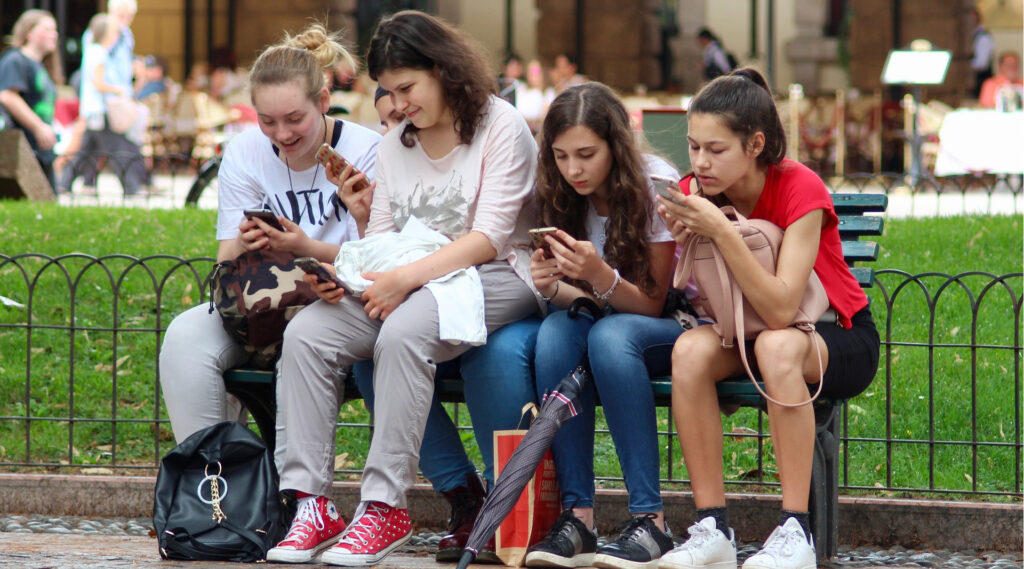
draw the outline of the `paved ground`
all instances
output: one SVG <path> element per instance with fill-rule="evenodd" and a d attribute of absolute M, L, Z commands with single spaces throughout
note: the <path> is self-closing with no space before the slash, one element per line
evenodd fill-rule
<path fill-rule="evenodd" d="M 151 520 L 122 518 L 104 519 L 72 517 L 22 516 L 0 515 L 0 568 L 35 569 L 66 569 L 89 568 L 118 569 L 220 568 L 245 567 L 249 565 L 232 563 L 199 563 L 166 561 L 159 558 L 155 538 L 150 536 Z M 899 547 L 888 549 L 866 547 L 852 548 L 840 547 L 839 554 L 827 567 L 838 569 L 876 567 L 917 569 L 926 568 L 951 569 L 1013 569 L 1022 567 L 1021 552 L 921 551 Z M 440 535 L 423 532 L 413 536 L 408 545 L 386 559 L 379 567 L 451 569 L 453 565 L 434 563 L 432 554 Z M 756 550 L 760 544 L 749 543 L 740 545 L 740 562 Z M 270 563 L 260 567 L 290 567 L 286 565 Z M 480 565 L 478 569 L 490 566 Z"/>

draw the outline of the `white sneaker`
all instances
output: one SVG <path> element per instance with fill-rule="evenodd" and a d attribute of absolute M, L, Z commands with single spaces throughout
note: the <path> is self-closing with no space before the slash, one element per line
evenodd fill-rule
<path fill-rule="evenodd" d="M 813 547 L 799 522 L 795 518 L 789 517 L 783 525 L 777 527 L 768 538 L 760 551 L 746 560 L 743 565 L 743 569 L 815 569 L 817 565 L 815 552 Z"/>
<path fill-rule="evenodd" d="M 737 553 L 733 531 L 730 527 L 728 536 L 718 529 L 714 517 L 708 516 L 688 528 L 689 537 L 686 542 L 667 553 L 660 558 L 658 565 L 658 569 L 737 569 Z"/>

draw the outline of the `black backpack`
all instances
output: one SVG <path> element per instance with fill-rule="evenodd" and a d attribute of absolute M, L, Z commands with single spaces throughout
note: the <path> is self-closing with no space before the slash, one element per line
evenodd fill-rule
<path fill-rule="evenodd" d="M 197 432 L 163 456 L 156 484 L 153 517 L 161 557 L 169 559 L 251 562 L 265 559 L 267 551 L 283 537 L 289 521 L 284 519 L 286 513 L 278 494 L 278 477 L 271 454 L 256 434 L 238 422 L 226 421 Z"/>

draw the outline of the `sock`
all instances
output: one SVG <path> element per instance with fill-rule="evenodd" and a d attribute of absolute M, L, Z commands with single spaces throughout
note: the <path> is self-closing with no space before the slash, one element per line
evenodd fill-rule
<path fill-rule="evenodd" d="M 701 509 L 697 509 L 696 513 L 698 521 L 708 517 L 713 517 L 716 523 L 717 529 L 723 533 L 728 539 L 729 535 L 729 526 L 728 522 L 727 509 L 725 506 L 717 507 Z"/>
<path fill-rule="evenodd" d="M 780 516 L 780 525 L 784 524 L 788 518 L 793 518 L 797 520 L 801 527 L 809 543 L 811 543 L 811 533 L 809 529 L 809 512 L 801 512 L 791 511 L 783 509 Z"/>

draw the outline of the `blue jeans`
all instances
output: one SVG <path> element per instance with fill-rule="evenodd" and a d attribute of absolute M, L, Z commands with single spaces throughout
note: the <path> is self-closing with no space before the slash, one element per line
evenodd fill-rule
<path fill-rule="evenodd" d="M 561 310 L 549 314 L 544 320 L 538 334 L 535 365 L 538 396 L 551 391 L 584 357 L 588 357 L 594 382 L 581 392 L 578 416 L 566 422 L 556 436 L 552 447 L 563 508 L 593 507 L 595 490 L 593 465 L 594 459 L 595 399 L 599 393 L 618 456 L 629 495 L 630 513 L 656 512 L 663 509 L 660 493 L 660 460 L 656 428 L 656 417 L 650 376 L 669 372 L 672 346 L 683 330 L 676 320 L 621 313 L 610 314 L 597 321 L 581 312 L 575 319 Z"/>
<path fill-rule="evenodd" d="M 535 316 L 503 326 L 489 335 L 487 344 L 469 349 L 457 359 L 437 364 L 436 377 L 453 377 L 458 371 L 464 381 L 464 396 L 473 425 L 474 433 L 484 461 L 484 473 L 489 485 L 493 485 L 493 431 L 518 428 L 522 408 L 526 403 L 536 401 L 532 368 L 533 352 L 541 320 Z M 476 467 L 467 456 L 459 432 L 435 393 L 425 428 L 420 454 L 419 468 L 437 492 L 445 492 L 465 484 L 467 475 L 476 471 Z M 373 409 L 373 360 L 364 360 L 353 366 L 355 380 L 368 408 Z"/>

